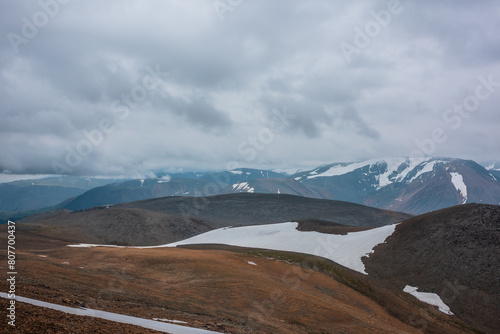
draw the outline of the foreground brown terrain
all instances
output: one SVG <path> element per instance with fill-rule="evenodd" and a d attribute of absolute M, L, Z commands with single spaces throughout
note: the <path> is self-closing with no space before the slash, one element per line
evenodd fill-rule
<path fill-rule="evenodd" d="M 17 295 L 68 306 L 85 307 L 150 319 L 157 318 L 185 321 L 191 326 L 227 333 L 473 333 L 455 317 L 446 315 L 402 292 L 378 287 L 365 276 L 325 260 L 298 254 L 227 247 L 168 248 L 148 249 L 116 248 L 68 248 L 64 242 L 20 231 L 17 235 Z M 153 331 L 97 319 L 67 315 L 59 312 L 19 303 L 16 332 L 2 325 L 2 332 L 35 333 L 155 333 Z M 2 272 L 6 272 L 6 252 L 1 249 L 0 257 Z M 1 318 L 5 319 L 6 301 L 1 299 Z M 1 240 L 6 240 L 6 233 L 0 233 Z"/>

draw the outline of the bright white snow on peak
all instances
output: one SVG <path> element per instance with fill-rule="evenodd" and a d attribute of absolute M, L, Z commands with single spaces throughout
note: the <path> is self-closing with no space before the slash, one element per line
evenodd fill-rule
<path fill-rule="evenodd" d="M 442 163 L 445 161 L 435 160 L 433 161 L 427 162 L 424 164 L 422 164 L 423 166 L 411 180 L 409 180 L 409 183 L 413 181 L 423 174 L 428 173 L 433 171 L 435 167 L 438 163 Z"/>
<path fill-rule="evenodd" d="M 438 160 L 434 160 L 429 157 L 424 158 L 393 158 L 373 159 L 360 162 L 348 163 L 339 163 L 331 165 L 325 170 L 323 170 L 326 166 L 318 168 L 309 172 L 305 177 L 307 179 L 312 179 L 320 177 L 328 177 L 344 175 L 355 171 L 359 169 L 368 167 L 370 174 L 375 174 L 377 183 L 373 186 L 379 189 L 395 182 L 401 182 L 405 181 L 409 183 L 415 180 L 423 174 L 434 171 L 435 166 L 446 161 Z M 405 179 L 412 171 L 414 175 L 410 180 Z M 380 171 L 372 170 L 376 167 L 381 168 L 379 167 L 384 166 Z M 302 179 L 304 177 L 297 177 L 296 180 Z"/>
<path fill-rule="evenodd" d="M 467 187 L 463 180 L 463 176 L 461 174 L 454 172 L 450 172 L 451 177 L 451 181 L 453 184 L 455 188 L 461 195 L 463 197 L 462 204 L 465 204 L 467 201 Z"/>

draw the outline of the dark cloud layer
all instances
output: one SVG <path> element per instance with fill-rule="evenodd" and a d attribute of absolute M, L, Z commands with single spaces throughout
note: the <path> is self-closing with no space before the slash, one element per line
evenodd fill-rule
<path fill-rule="evenodd" d="M 406 157 L 426 143 L 434 147 L 429 154 L 485 160 L 500 160 L 496 146 L 500 142 L 498 105 L 500 101 L 500 4 L 496 1 L 363 1 L 295 0 L 287 1 L 243 0 L 224 13 L 217 12 L 211 1 L 179 0 L 117 1 L 42 0 L 36 1 L 3 1 L 0 5 L 0 128 L 0 172 L 132 175 L 158 169 L 220 169 L 235 161 L 242 165 L 285 168 L 308 167 L 315 164 L 363 159 L 390 155 Z M 250 161 L 237 148 L 246 146 L 250 138 L 258 138 L 257 155 Z M 277 132 L 273 127 L 277 110 L 285 109 L 291 115 Z M 434 129 L 444 130 L 446 141 L 430 143 Z M 446 111 L 466 102 L 475 103 L 467 112 Z M 488 97 L 477 99 L 478 84 Z M 263 137 L 268 129 L 273 129 L 272 140 Z"/>

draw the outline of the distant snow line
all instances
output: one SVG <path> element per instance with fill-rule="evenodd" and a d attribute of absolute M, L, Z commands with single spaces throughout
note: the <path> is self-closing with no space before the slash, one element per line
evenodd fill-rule
<path fill-rule="evenodd" d="M 327 234 L 311 231 L 306 232 L 297 230 L 298 223 L 293 222 L 274 224 L 249 226 L 217 229 L 174 243 L 156 246 L 134 247 L 132 248 L 147 248 L 174 247 L 181 245 L 202 244 L 223 244 L 235 246 L 267 249 L 303 253 L 323 257 L 331 260 L 353 270 L 366 274 L 362 258 L 372 253 L 375 246 L 384 242 L 394 231 L 397 224 L 389 225 L 359 232 L 351 232 L 346 235 L 339 235 Z M 96 247 L 100 246 L 111 247 L 125 247 L 123 246 L 114 246 L 82 244 L 68 246 L 73 247 Z"/>
<path fill-rule="evenodd" d="M 124 315 L 103 311 L 84 308 L 74 308 L 51 303 L 40 301 L 34 299 L 17 296 L 15 298 L 16 301 L 47 308 L 66 313 L 81 316 L 88 316 L 121 323 L 134 325 L 167 333 L 178 334 L 217 334 L 221 332 L 210 331 L 201 329 L 188 327 L 157 321 Z M 0 297 L 2 298 L 9 299 L 7 293 L 0 292 Z"/>

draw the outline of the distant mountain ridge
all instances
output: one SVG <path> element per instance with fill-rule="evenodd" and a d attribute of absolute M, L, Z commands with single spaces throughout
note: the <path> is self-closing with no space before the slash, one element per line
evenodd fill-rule
<path fill-rule="evenodd" d="M 0 211 L 15 212 L 34 210 L 59 204 L 69 198 L 80 195 L 93 188 L 117 181 L 112 179 L 106 179 L 82 177 L 61 176 L 59 177 L 52 177 L 41 179 L 27 180 L 23 180 L 0 184 Z"/>
<path fill-rule="evenodd" d="M 73 210 L 82 209 L 95 206 L 120 203 L 169 196 L 206 196 L 235 193 L 250 193 L 287 194 L 314 198 L 340 200 L 391 210 L 419 214 L 457 205 L 474 202 L 488 204 L 500 204 L 500 177 L 495 170 L 489 170 L 471 160 L 440 158 L 413 159 L 409 158 L 385 158 L 358 162 L 329 164 L 311 170 L 288 175 L 271 171 L 243 168 L 215 173 L 207 173 L 197 178 L 183 178 L 135 180 L 99 187 L 77 197 L 63 207 Z"/>
<path fill-rule="evenodd" d="M 85 186 L 86 178 L 73 178 L 69 177 L 38 180 L 31 185 L 31 180 L 0 185 L 0 211 L 18 211 L 35 210 L 49 206 L 62 209 L 77 210 L 99 206 L 130 202 L 154 198 L 177 196 L 200 197 L 238 193 L 286 194 L 314 198 L 346 201 L 396 211 L 419 214 L 467 203 L 500 204 L 500 164 L 495 162 L 485 162 L 482 166 L 471 160 L 444 158 L 382 158 L 358 162 L 336 163 L 321 166 L 308 171 L 301 171 L 291 175 L 269 170 L 240 168 L 229 171 L 173 174 L 158 173 L 159 177 L 155 178 L 130 180 L 95 180 Z M 56 180 L 65 180 L 66 184 L 58 185 Z M 7 212 L 1 216 L 9 216 Z"/>

